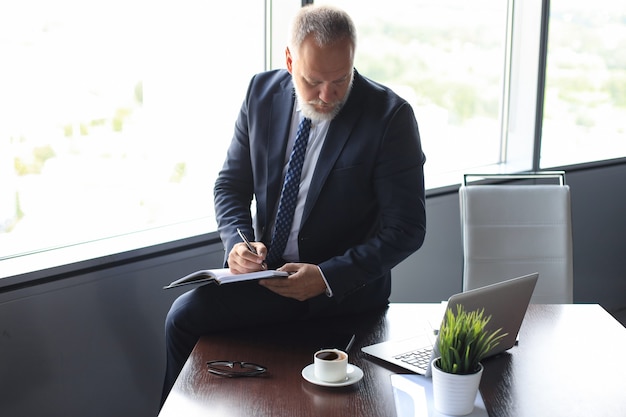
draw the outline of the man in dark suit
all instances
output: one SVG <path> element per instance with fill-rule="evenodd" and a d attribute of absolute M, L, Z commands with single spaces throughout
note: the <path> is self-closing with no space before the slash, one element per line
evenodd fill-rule
<path fill-rule="evenodd" d="M 356 38 L 353 21 L 343 11 L 325 6 L 305 6 L 296 17 L 286 57 L 287 70 L 268 71 L 253 77 L 236 123 L 234 135 L 223 167 L 215 184 L 215 205 L 219 231 L 226 253 L 225 263 L 235 274 L 275 267 L 293 273 L 290 277 L 218 286 L 206 285 L 184 294 L 174 302 L 166 322 L 168 363 L 163 399 L 167 393 L 200 335 L 220 330 L 281 321 L 294 321 L 326 315 L 355 313 L 387 305 L 391 289 L 391 269 L 421 246 L 425 235 L 425 213 L 423 167 L 424 161 L 416 120 L 409 104 L 389 89 L 362 76 L 353 67 Z M 273 233 L 282 220 L 283 178 L 292 176 L 290 157 L 302 119 L 308 119 L 306 152 L 294 198 L 295 206 L 285 231 L 286 242 L 279 246 Z M 249 250 L 237 233 L 238 228 L 252 238 L 255 253 Z M 252 200 L 257 214 L 251 215 Z"/>

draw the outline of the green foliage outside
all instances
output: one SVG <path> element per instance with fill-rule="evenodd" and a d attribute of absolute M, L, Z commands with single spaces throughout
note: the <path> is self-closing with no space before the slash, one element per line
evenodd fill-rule
<path fill-rule="evenodd" d="M 90 134 L 99 129 L 109 129 L 115 132 L 122 132 L 125 122 L 133 115 L 133 107 L 131 106 L 118 107 L 110 117 L 97 117 L 90 120 L 85 120 L 77 122 L 70 122 L 60 125 L 61 137 L 68 139 L 79 137 L 83 140 L 89 140 Z M 50 144 L 32 147 L 29 154 L 22 154 L 13 158 L 13 169 L 18 176 L 23 176 L 41 173 L 47 161 L 57 156 L 51 143 L 58 142 L 58 137 L 49 137 Z M 2 226 L 0 231 L 8 233 L 24 216 L 20 201 L 20 194 L 17 190 L 15 197 L 15 206 L 13 220 L 9 223 Z M 143 102 L 143 83 L 138 81 L 132 93 L 134 103 L 141 106 Z M 180 182 L 185 174 L 185 164 L 181 163 L 176 166 L 172 175 L 172 182 Z M 29 138 L 21 136 L 18 141 L 24 146 L 29 142 Z"/>
<path fill-rule="evenodd" d="M 31 158 L 27 159 L 19 157 L 14 157 L 14 169 L 18 175 L 40 174 L 45 162 L 49 159 L 54 157 L 55 153 L 51 145 L 46 145 L 33 148 Z"/>
<path fill-rule="evenodd" d="M 471 30 L 467 27 L 437 29 L 432 27 L 425 28 L 388 22 L 378 25 L 366 26 L 361 35 L 364 40 L 360 45 L 357 66 L 361 73 L 384 84 L 400 84 L 410 87 L 416 92 L 418 101 L 423 104 L 434 104 L 449 111 L 449 124 L 460 126 L 471 118 L 482 117 L 494 119 L 499 118 L 501 86 L 501 73 L 473 73 L 472 62 L 455 62 L 459 43 L 475 45 L 484 51 L 495 51 L 499 54 L 502 47 L 502 39 L 492 39 L 485 30 Z M 430 56 L 433 52 L 433 45 L 437 45 L 435 54 L 445 61 L 436 62 Z M 445 70 L 440 71 L 441 66 L 446 67 L 447 62 L 451 63 Z M 467 68 L 467 71 L 459 71 L 459 68 Z"/>
<path fill-rule="evenodd" d="M 470 25 L 455 27 L 444 26 L 440 28 L 390 22 L 378 22 L 361 28 L 357 68 L 363 74 L 384 84 L 406 85 L 415 90 L 419 104 L 434 104 L 449 111 L 449 124 L 459 126 L 476 117 L 499 118 L 503 74 L 497 72 L 486 72 L 484 68 L 474 68 L 471 55 L 469 61 L 458 56 L 464 47 L 474 48 L 478 53 L 501 54 L 504 64 L 504 51 L 501 37 L 493 37 L 493 29 Z M 607 16 L 602 11 L 587 15 L 577 15 L 575 20 L 568 14 L 552 13 L 550 24 L 547 87 L 557 91 L 559 103 L 570 107 L 572 119 L 578 126 L 589 127 L 596 124 L 597 114 L 580 115 L 587 109 L 602 106 L 626 109 L 626 42 L 606 42 L 600 29 L 610 24 L 616 28 L 623 27 L 626 15 Z M 558 103 L 548 103 L 557 107 Z"/>
<path fill-rule="evenodd" d="M 605 88 L 609 93 L 612 102 L 617 106 L 626 108 L 626 65 L 625 69 L 620 71 L 615 71 L 605 84 Z"/>
<path fill-rule="evenodd" d="M 187 172 L 187 167 L 185 162 L 180 162 L 175 165 L 174 170 L 170 178 L 170 182 L 179 183 L 180 183 L 185 176 Z"/>

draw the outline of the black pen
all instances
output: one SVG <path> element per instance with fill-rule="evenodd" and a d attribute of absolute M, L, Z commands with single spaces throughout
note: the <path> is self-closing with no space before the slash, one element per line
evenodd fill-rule
<path fill-rule="evenodd" d="M 256 255 L 257 254 L 258 254 L 256 250 L 251 244 L 247 237 L 244 234 L 238 227 L 237 230 L 237 231 L 239 235 L 247 247 L 249 251 L 250 251 Z"/>

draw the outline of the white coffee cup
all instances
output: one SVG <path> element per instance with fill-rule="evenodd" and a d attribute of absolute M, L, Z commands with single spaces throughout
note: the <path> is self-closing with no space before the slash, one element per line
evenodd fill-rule
<path fill-rule="evenodd" d="M 328 382 L 335 382 L 344 381 L 347 377 L 348 354 L 338 349 L 323 349 L 318 351 L 314 355 L 314 373 L 316 378 L 321 381 Z"/>

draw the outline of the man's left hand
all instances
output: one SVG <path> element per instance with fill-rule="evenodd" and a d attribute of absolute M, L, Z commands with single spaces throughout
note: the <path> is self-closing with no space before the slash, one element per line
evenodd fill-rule
<path fill-rule="evenodd" d="M 261 285 L 282 296 L 292 298 L 300 301 L 304 301 L 326 292 L 326 285 L 319 269 L 316 265 L 300 263 L 288 263 L 279 268 L 279 270 L 293 273 L 287 278 L 277 278 L 265 279 L 258 281 Z"/>

